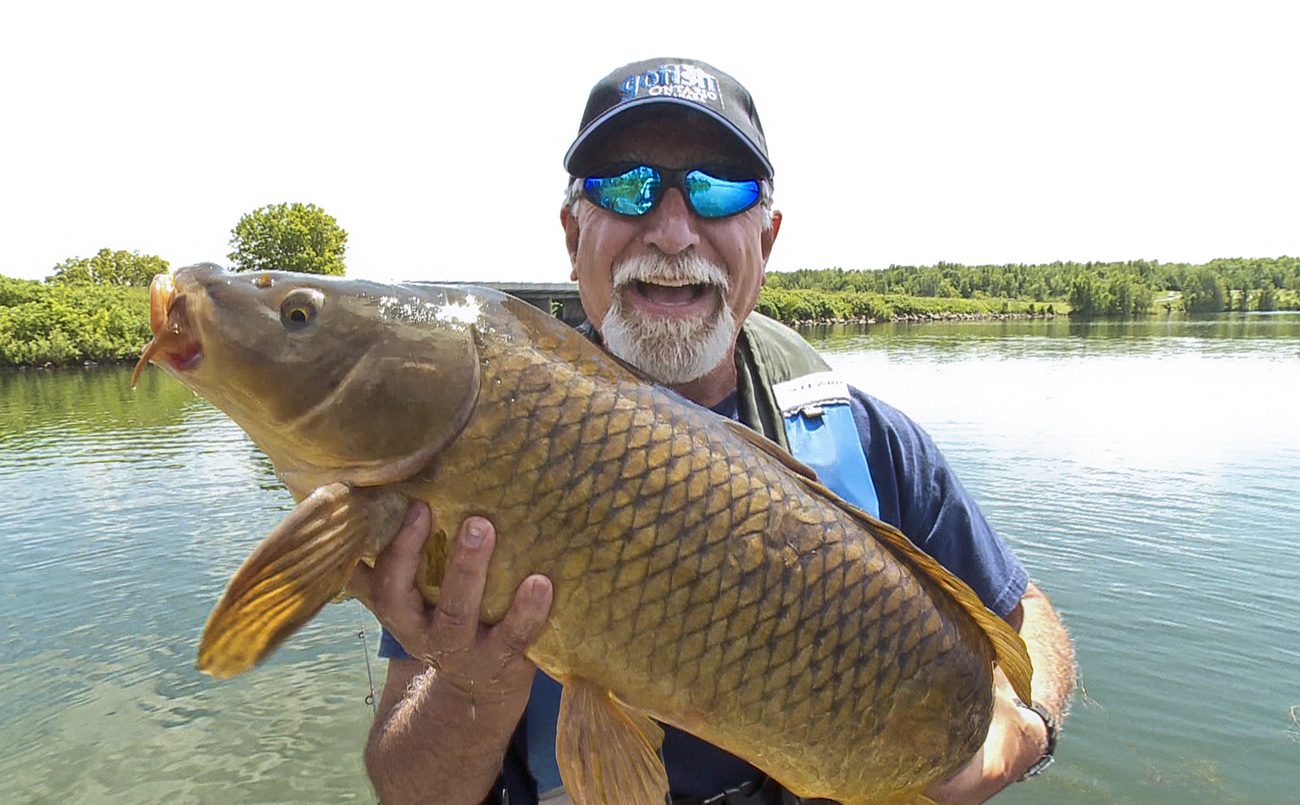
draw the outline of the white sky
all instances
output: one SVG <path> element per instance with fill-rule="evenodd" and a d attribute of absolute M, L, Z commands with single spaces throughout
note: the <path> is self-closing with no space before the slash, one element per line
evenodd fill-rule
<path fill-rule="evenodd" d="M 557 214 L 565 178 L 561 163 L 593 82 L 618 65 L 653 56 L 690 56 L 708 61 L 742 80 L 756 97 L 777 174 L 776 202 L 786 217 L 769 268 L 879 268 L 894 264 L 1043 262 L 1057 259 L 1203 261 L 1214 257 L 1300 255 L 1300 2 L 862 2 L 578 2 L 560 3 L 6 3 L 0 14 L 0 274 L 39 279 L 65 258 L 90 256 L 103 246 L 160 255 L 176 266 L 202 261 L 228 263 L 230 231 L 241 215 L 272 202 L 312 202 L 334 215 L 348 234 L 349 275 L 401 279 L 561 281 L 569 271 Z"/>

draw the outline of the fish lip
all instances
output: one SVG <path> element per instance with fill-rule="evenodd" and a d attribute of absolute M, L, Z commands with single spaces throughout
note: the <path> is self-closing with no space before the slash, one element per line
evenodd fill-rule
<path fill-rule="evenodd" d="M 182 373 L 191 371 L 197 368 L 202 361 L 203 355 L 202 345 L 196 340 L 186 344 L 181 351 L 168 351 L 165 356 L 165 360 L 173 371 Z"/>
<path fill-rule="evenodd" d="M 203 348 L 189 311 L 188 296 L 182 292 L 177 293 L 172 274 L 159 274 L 150 285 L 150 327 L 153 334 L 152 340 L 145 346 L 132 374 L 131 385 L 133 388 L 147 363 L 156 363 L 178 374 L 191 372 L 202 363 Z"/>

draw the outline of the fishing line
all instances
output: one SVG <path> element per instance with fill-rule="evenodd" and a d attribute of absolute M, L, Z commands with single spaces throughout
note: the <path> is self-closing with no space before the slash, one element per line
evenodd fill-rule
<path fill-rule="evenodd" d="M 367 641 L 366 634 L 365 616 L 366 612 L 359 599 L 356 600 L 358 610 L 360 627 L 356 634 L 361 643 L 365 661 L 369 693 L 365 699 L 366 703 L 372 707 L 372 712 L 377 716 L 377 701 L 373 676 Z"/>

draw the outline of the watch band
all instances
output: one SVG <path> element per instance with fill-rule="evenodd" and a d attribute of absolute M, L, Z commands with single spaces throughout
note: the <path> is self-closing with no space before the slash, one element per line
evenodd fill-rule
<path fill-rule="evenodd" d="M 1055 753 L 1058 735 L 1058 728 L 1055 718 L 1044 708 L 1040 704 L 1033 702 L 1027 704 L 1017 701 L 1018 706 L 1036 713 L 1043 721 L 1046 728 L 1047 740 L 1047 745 L 1043 754 L 1036 762 L 1031 765 L 1019 779 L 1022 781 L 1034 778 L 1042 774 L 1055 760 Z"/>

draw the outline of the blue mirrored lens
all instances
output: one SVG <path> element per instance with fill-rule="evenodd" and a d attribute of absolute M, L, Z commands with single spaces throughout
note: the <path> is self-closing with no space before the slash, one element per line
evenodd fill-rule
<path fill-rule="evenodd" d="M 733 181 L 712 176 L 700 170 L 692 170 L 685 175 L 685 188 L 692 207 L 699 216 L 707 218 L 718 218 L 734 215 L 750 208 L 759 200 L 760 190 L 759 182 L 755 180 Z"/>
<path fill-rule="evenodd" d="M 618 175 L 609 177 L 589 177 L 584 182 L 584 190 L 589 199 L 603 208 L 624 216 L 641 216 L 649 212 L 654 206 L 661 181 L 660 173 L 648 166 L 638 166 Z"/>

